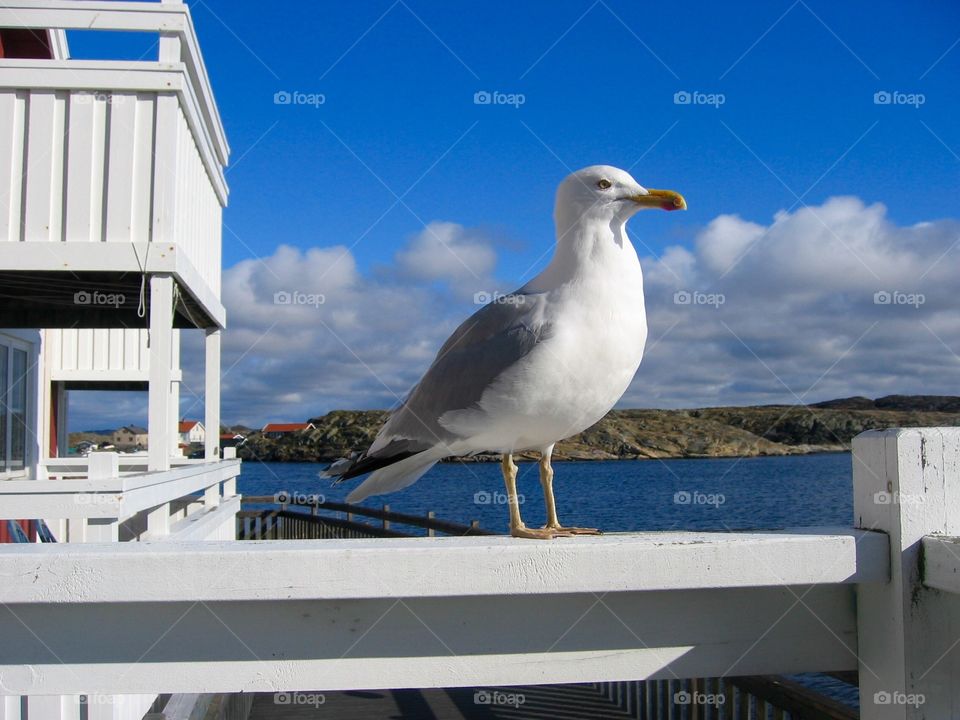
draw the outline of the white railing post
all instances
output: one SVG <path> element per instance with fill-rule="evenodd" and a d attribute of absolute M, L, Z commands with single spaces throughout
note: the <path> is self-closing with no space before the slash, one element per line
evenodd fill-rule
<path fill-rule="evenodd" d="M 183 53 L 183 44 L 179 33 L 171 32 L 161 32 L 159 41 L 158 60 L 162 63 L 177 63 L 181 62 Z M 161 0 L 163 4 L 174 5 L 178 5 L 182 4 L 182 0 Z"/>
<path fill-rule="evenodd" d="M 210 508 L 217 507 L 220 503 L 220 484 L 218 483 L 206 488 L 203 497 L 203 504 L 205 508 Z"/>
<path fill-rule="evenodd" d="M 169 534 L 171 521 L 170 503 L 166 502 L 153 508 L 147 512 L 147 531 L 151 539 L 165 536 Z"/>
<path fill-rule="evenodd" d="M 896 720 L 953 717 L 960 702 L 960 686 L 953 674 L 960 665 L 960 649 L 956 632 L 956 618 L 960 616 L 960 598 L 923 587 L 922 580 L 921 539 L 928 534 L 960 535 L 960 428 L 915 428 L 864 432 L 853 440 L 854 507 L 856 523 L 859 528 L 884 531 L 890 537 L 891 575 L 889 584 L 857 587 L 858 645 L 861 718 L 865 720 Z"/>
<path fill-rule="evenodd" d="M 219 460 L 220 444 L 220 393 L 221 371 L 221 330 L 217 328 L 206 329 L 205 340 L 205 391 L 204 395 L 205 413 L 205 460 L 210 461 Z"/>
<path fill-rule="evenodd" d="M 78 517 L 68 519 L 66 524 L 67 530 L 66 542 L 116 542 L 119 538 L 119 518 L 92 518 Z M 90 481 L 110 480 L 119 476 L 119 455 L 114 452 L 94 452 L 87 457 L 87 476 Z M 78 508 L 82 507 L 81 503 L 81 495 L 75 495 L 74 499 L 78 504 Z"/>
<path fill-rule="evenodd" d="M 180 416 L 180 382 L 172 378 L 170 384 L 170 396 L 169 409 L 170 415 L 168 431 L 170 451 L 173 457 L 178 458 L 183 454 L 179 446 L 180 442 L 179 424 Z M 175 328 L 171 332 L 171 356 L 170 363 L 171 371 L 175 373 L 180 367 L 180 330 Z"/>
<path fill-rule="evenodd" d="M 154 275 L 149 282 L 150 301 L 149 314 L 149 345 L 148 432 L 149 443 L 148 454 L 148 469 L 152 471 L 164 471 L 170 468 L 171 453 L 169 425 L 170 421 L 171 383 L 172 378 L 171 359 L 173 324 L 173 278 L 168 275 Z"/>

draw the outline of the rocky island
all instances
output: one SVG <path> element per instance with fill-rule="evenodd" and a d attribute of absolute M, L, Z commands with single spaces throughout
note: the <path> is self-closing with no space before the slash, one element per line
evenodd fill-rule
<path fill-rule="evenodd" d="M 595 460 L 673 458 L 703 458 L 801 454 L 849 450 L 852 437 L 865 430 L 891 427 L 960 426 L 960 397 L 891 395 L 873 400 L 861 396 L 808 405 L 780 405 L 672 410 L 644 409 L 613 410 L 593 427 L 556 445 L 553 460 Z M 293 462 L 328 462 L 363 450 L 370 444 L 388 414 L 381 410 L 363 411 L 337 410 L 308 420 L 315 427 L 273 438 L 254 431 L 238 449 L 238 456 L 250 460 Z M 463 459 L 477 461 L 498 460 L 498 455 L 480 455 Z M 535 453 L 524 454 L 518 457 L 536 457 Z"/>

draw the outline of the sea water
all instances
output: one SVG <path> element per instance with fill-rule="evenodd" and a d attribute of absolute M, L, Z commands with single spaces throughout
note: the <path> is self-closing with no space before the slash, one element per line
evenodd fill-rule
<path fill-rule="evenodd" d="M 570 462 L 556 462 L 554 487 L 559 518 L 564 524 L 599 528 L 606 531 L 670 530 L 740 530 L 853 524 L 851 458 L 847 452 L 798 456 L 708 459 Z M 499 463 L 439 463 L 413 486 L 393 494 L 369 498 L 361 504 L 376 507 L 388 503 L 393 511 L 422 515 L 433 510 L 438 518 L 466 524 L 479 519 L 481 527 L 498 532 L 506 532 L 508 512 Z M 244 461 L 238 489 L 245 495 L 273 495 L 280 491 L 304 494 L 319 494 L 332 501 L 341 501 L 361 481 L 348 481 L 336 486 L 318 476 L 323 463 L 267 463 Z M 545 513 L 536 462 L 520 462 L 518 489 L 524 521 L 530 526 L 543 524 Z"/>

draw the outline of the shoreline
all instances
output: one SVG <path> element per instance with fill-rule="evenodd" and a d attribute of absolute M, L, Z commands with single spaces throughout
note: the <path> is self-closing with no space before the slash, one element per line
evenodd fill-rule
<path fill-rule="evenodd" d="M 553 463 L 591 463 L 690 460 L 694 461 L 709 460 L 732 460 L 762 458 L 793 457 L 806 457 L 820 455 L 851 454 L 851 448 L 827 449 L 823 448 L 807 451 L 774 454 L 764 453 L 741 455 L 682 455 L 658 457 L 633 457 L 553 458 Z M 500 462 L 500 455 L 484 454 L 483 458 L 465 457 L 452 457 L 441 460 L 438 464 L 448 465 L 457 464 L 483 464 Z M 251 458 L 244 461 L 271 464 L 308 464 L 327 465 L 340 459 L 290 459 L 284 460 Z M 516 463 L 534 463 L 538 461 L 538 455 L 533 452 L 513 456 Z"/>

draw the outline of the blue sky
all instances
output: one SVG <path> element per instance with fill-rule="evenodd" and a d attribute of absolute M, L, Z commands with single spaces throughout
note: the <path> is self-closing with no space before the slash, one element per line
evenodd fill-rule
<path fill-rule="evenodd" d="M 224 230 L 224 266 L 273 255 L 280 244 L 302 249 L 345 246 L 363 278 L 382 278 L 397 252 L 432 221 L 452 222 L 482 234 L 496 251 L 494 275 L 506 289 L 521 284 L 546 263 L 553 238 L 551 214 L 555 187 L 569 171 L 598 162 L 629 168 L 640 184 L 683 191 L 690 207 L 686 214 L 645 214 L 629 227 L 642 254 L 659 260 L 670 247 L 693 249 L 711 221 L 728 214 L 766 226 L 778 211 L 820 207 L 833 196 L 856 196 L 867 206 L 883 203 L 888 223 L 900 228 L 957 217 L 960 188 L 960 99 L 958 95 L 960 4 L 824 1 L 659 4 L 585 0 L 544 3 L 412 1 L 277 3 L 266 16 L 258 3 L 189 2 L 233 153 L 227 176 L 232 192 Z M 75 56 L 139 56 L 154 40 L 138 36 L 106 42 L 96 34 L 71 33 Z M 760 395 L 707 392 L 662 404 L 703 404 L 758 400 Z M 482 91 L 522 95 L 523 105 L 475 104 L 474 94 Z M 278 91 L 323 95 L 323 104 L 276 104 Z M 352 398 L 355 405 L 384 406 L 389 399 L 375 385 Z M 288 406 L 291 414 L 330 409 L 319 395 Z M 254 421 L 272 413 L 247 412 L 229 404 L 224 413 Z M 674 94 L 685 92 L 705 103 L 676 104 Z M 875 103 L 877 92 L 898 93 L 888 105 Z M 945 252 L 954 228 L 942 232 Z M 413 381 L 425 361 L 408 369 Z M 460 318 L 474 308 L 460 304 Z M 872 395 L 871 387 L 849 387 Z"/>

